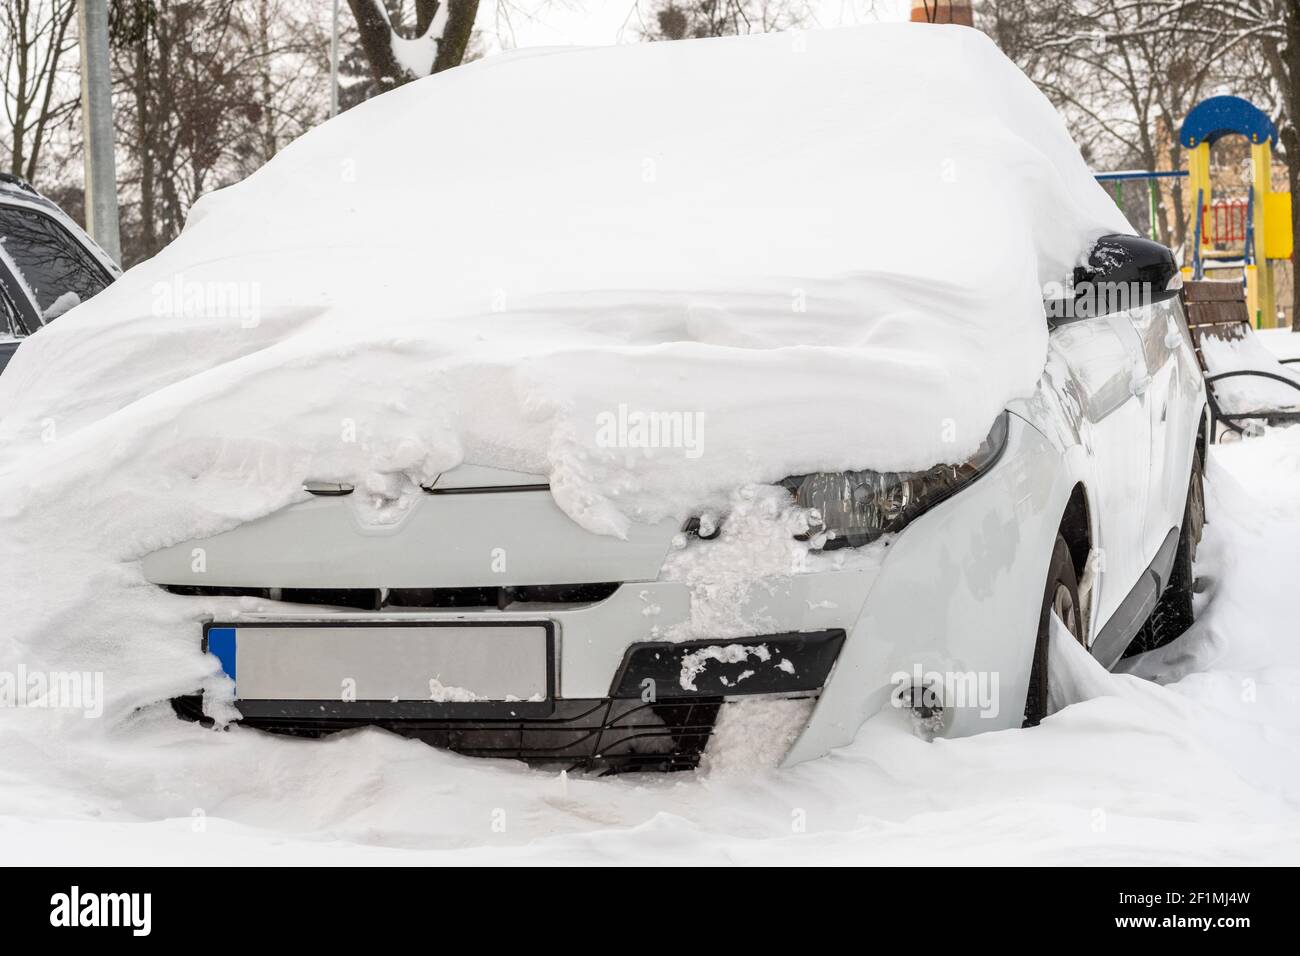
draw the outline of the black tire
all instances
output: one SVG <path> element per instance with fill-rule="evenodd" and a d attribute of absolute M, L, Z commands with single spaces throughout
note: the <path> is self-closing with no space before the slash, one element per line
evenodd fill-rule
<path fill-rule="evenodd" d="M 1193 601 L 1194 579 L 1193 564 L 1205 521 L 1205 514 L 1202 465 L 1199 450 L 1194 455 L 1193 466 L 1182 525 L 1169 582 L 1148 619 L 1125 651 L 1123 657 L 1129 657 L 1152 650 L 1170 643 L 1186 631 L 1194 621 Z"/>
<path fill-rule="evenodd" d="M 1082 643 L 1082 620 L 1076 571 L 1065 539 L 1058 533 L 1047 576 L 1024 714 L 1023 727 L 1035 726 L 1047 715 L 1048 697 L 1048 664 L 1050 644 L 1050 613 L 1056 608 L 1073 636 Z"/>

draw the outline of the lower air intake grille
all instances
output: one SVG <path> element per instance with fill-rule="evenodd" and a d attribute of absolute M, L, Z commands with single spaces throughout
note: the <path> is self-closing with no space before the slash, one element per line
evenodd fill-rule
<path fill-rule="evenodd" d="M 468 756 L 514 759 L 534 763 L 617 772 L 641 770 L 675 771 L 696 769 L 710 737 L 723 700 L 719 698 L 696 698 L 675 702 L 645 703 L 639 700 L 604 699 L 556 700 L 555 714 L 545 719 L 457 720 L 392 719 L 388 720 L 245 718 L 241 725 L 297 736 L 317 737 L 362 726 L 375 726 Z M 204 721 L 199 697 L 178 698 L 172 703 L 181 716 Z"/>

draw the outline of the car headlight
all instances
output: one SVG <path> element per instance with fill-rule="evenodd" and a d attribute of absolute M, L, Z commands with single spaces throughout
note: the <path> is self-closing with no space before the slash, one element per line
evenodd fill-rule
<path fill-rule="evenodd" d="M 788 478 L 780 483 L 793 494 L 799 506 L 808 510 L 809 530 L 798 538 L 818 542 L 823 550 L 865 545 L 885 534 L 899 531 L 910 522 L 977 478 L 997 460 L 1007 441 L 1007 413 L 1002 412 L 975 454 L 959 464 L 944 464 L 919 472 L 880 472 L 868 470 L 839 473 L 822 473 Z"/>

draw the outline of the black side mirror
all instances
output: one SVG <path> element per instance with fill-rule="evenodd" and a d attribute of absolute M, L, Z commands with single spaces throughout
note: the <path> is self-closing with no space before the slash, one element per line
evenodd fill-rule
<path fill-rule="evenodd" d="M 1088 318 L 1138 308 L 1169 299 L 1177 295 L 1182 286 L 1182 275 L 1172 251 L 1159 243 L 1135 236 L 1107 235 L 1098 240 L 1088 257 L 1088 265 L 1075 267 L 1070 286 L 1061 297 L 1053 297 L 1045 303 L 1048 318 L 1057 322 Z"/>

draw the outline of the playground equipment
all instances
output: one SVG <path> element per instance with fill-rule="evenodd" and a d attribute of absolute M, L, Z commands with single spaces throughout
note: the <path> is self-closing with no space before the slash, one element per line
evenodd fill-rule
<path fill-rule="evenodd" d="M 1187 279 L 1202 280 L 1208 270 L 1243 269 L 1247 306 L 1257 328 L 1276 325 L 1276 300 L 1272 261 L 1292 258 L 1292 213 L 1290 193 L 1272 190 L 1272 149 L 1279 137 L 1271 118 L 1248 101 L 1234 96 L 1215 96 L 1200 103 L 1190 111 L 1178 136 L 1188 154 L 1187 170 L 1154 171 L 1132 170 L 1095 174 L 1098 182 L 1111 187 L 1117 205 L 1123 206 L 1125 183 L 1146 183 L 1151 239 L 1159 241 L 1157 221 L 1160 180 L 1186 178 L 1195 206 L 1192 222 L 1191 264 L 1183 269 Z M 1244 200 L 1214 194 L 1210 171 L 1210 149 L 1216 142 L 1228 135 L 1244 135 L 1251 144 L 1252 180 Z"/>
<path fill-rule="evenodd" d="M 1179 133 L 1180 144 L 1188 151 L 1189 190 L 1195 202 L 1192 265 L 1183 271 L 1190 279 L 1201 280 L 1207 270 L 1235 268 L 1244 269 L 1247 303 L 1257 328 L 1276 325 L 1276 306 L 1272 261 L 1292 258 L 1291 193 L 1272 190 L 1272 149 L 1279 137 L 1271 118 L 1248 101 L 1234 96 L 1215 96 L 1200 103 L 1189 112 Z M 1252 181 L 1245 201 L 1215 200 L 1210 172 L 1210 149 L 1216 142 L 1228 135 L 1243 135 L 1251 144 Z M 1241 247 L 1217 251 L 1213 246 L 1241 242 Z"/>

